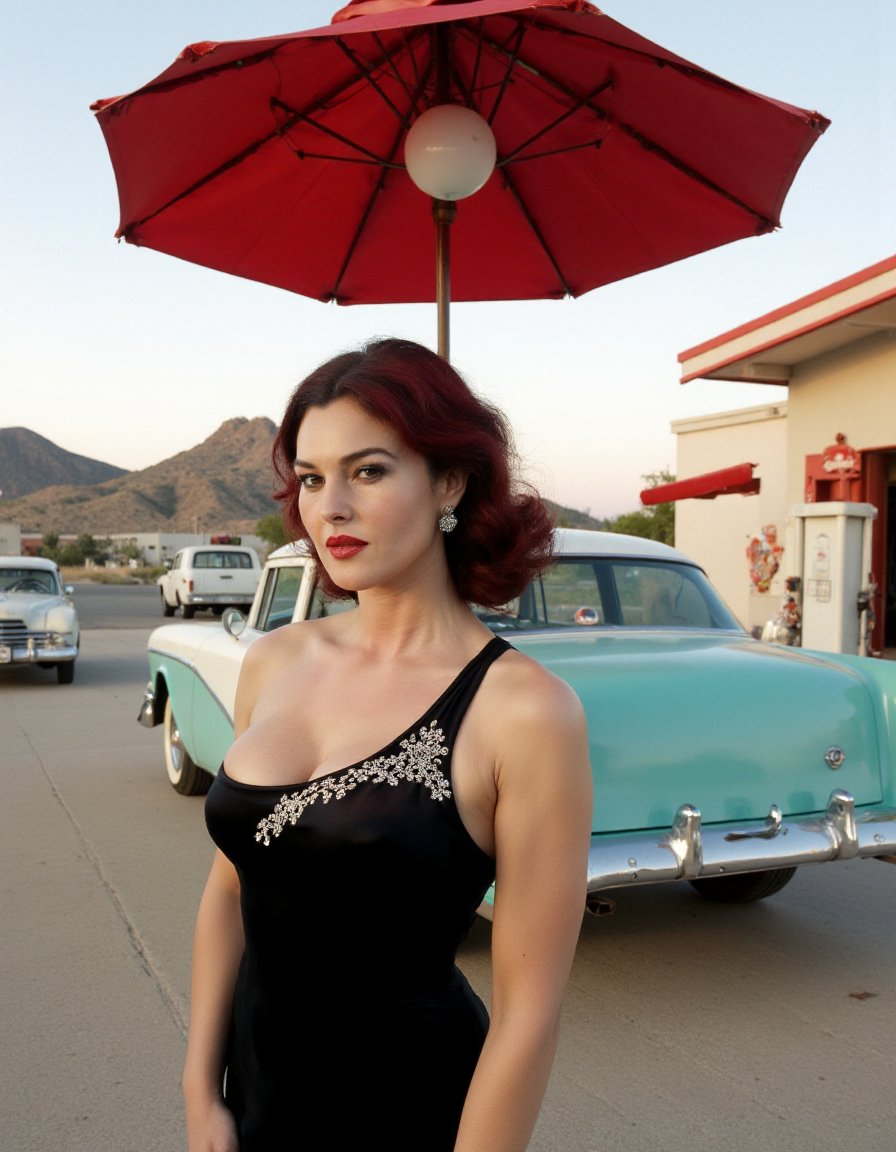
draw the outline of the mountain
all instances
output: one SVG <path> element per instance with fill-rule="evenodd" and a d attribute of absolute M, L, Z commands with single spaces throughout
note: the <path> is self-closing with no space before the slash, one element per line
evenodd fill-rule
<path fill-rule="evenodd" d="M 276 427 L 270 419 L 235 418 L 225 422 L 203 443 L 148 468 L 116 476 L 100 482 L 46 486 L 0 504 L 0 519 L 19 523 L 25 531 L 44 534 L 52 530 L 61 534 L 89 533 L 99 538 L 109 534 L 161 531 L 251 534 L 260 518 L 280 509 L 272 497 L 274 481 L 270 455 Z M 582 512 L 545 501 L 558 525 L 580 528 L 602 528 L 604 523 Z M 19 439 L 26 449 L 32 443 L 51 444 L 25 429 L 3 430 L 24 433 L 28 439 Z M 20 465 L 24 474 L 35 475 L 36 468 L 24 450 Z M 60 455 L 107 469 L 112 468 L 69 453 L 50 445 Z M 5 465 L 5 441 L 0 441 Z"/>
<path fill-rule="evenodd" d="M 227 421 L 203 443 L 150 467 L 98 483 L 44 487 L 17 500 L 2 501 L 2 519 L 19 523 L 25 531 L 89 534 L 101 537 L 108 534 L 158 531 L 244 533 L 253 530 L 257 520 L 279 508 L 272 498 L 273 478 L 270 453 L 276 427 L 268 418 L 236 418 Z"/>
<path fill-rule="evenodd" d="M 545 498 L 544 503 L 557 526 L 574 529 L 607 530 L 612 520 L 596 518 L 587 513 L 563 506 Z"/>
<path fill-rule="evenodd" d="M 0 428 L 0 492 L 5 500 L 11 500 L 52 485 L 92 485 L 128 474 L 124 469 L 70 452 L 34 432 L 22 427 Z"/>

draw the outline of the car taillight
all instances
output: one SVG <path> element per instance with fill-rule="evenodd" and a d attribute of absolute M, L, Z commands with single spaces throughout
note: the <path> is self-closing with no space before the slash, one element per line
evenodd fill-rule
<path fill-rule="evenodd" d="M 192 593 L 194 589 L 194 582 L 191 578 L 188 582 L 188 590 L 191 594 Z"/>

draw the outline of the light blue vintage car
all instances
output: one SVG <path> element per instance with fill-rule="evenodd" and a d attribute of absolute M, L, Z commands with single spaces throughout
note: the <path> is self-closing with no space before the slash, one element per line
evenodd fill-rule
<path fill-rule="evenodd" d="M 771 895 L 789 882 L 797 866 L 861 856 L 896 862 L 896 666 L 882 661 L 765 644 L 748 635 L 715 593 L 702 570 L 679 551 L 651 541 L 615 534 L 558 529 L 555 534 L 555 564 L 501 612 L 480 613 L 487 625 L 567 681 L 578 692 L 586 710 L 595 787 L 588 884 L 591 911 L 610 910 L 606 889 L 685 879 L 708 898 L 739 903 Z M 232 717 L 238 671 L 247 646 L 267 630 L 353 607 L 324 598 L 315 579 L 315 565 L 298 544 L 275 551 L 267 562 L 248 620 L 230 611 L 222 623 L 164 625 L 149 640 L 150 679 L 139 718 L 145 726 L 163 725 L 166 768 L 173 787 L 187 795 L 206 791 L 233 738 Z"/>

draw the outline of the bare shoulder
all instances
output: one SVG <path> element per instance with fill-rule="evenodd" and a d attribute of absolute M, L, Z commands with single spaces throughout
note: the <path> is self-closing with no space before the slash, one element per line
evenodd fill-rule
<path fill-rule="evenodd" d="M 565 787 L 583 795 L 591 780 L 588 753 L 587 729 L 583 706 L 576 693 L 565 681 L 525 654 L 513 649 L 503 654 L 489 670 L 475 701 L 475 732 L 499 792 L 503 795 L 509 786 L 535 796 L 545 787 L 555 788 L 562 779 Z"/>
<path fill-rule="evenodd" d="M 285 674 L 290 674 L 297 669 L 306 669 L 312 674 L 316 655 L 328 642 L 327 637 L 329 630 L 323 627 L 326 621 L 306 621 L 284 626 L 257 638 L 247 648 L 240 667 L 235 704 L 235 729 L 240 733 L 249 723 L 257 701 L 268 687 Z"/>
<path fill-rule="evenodd" d="M 504 718 L 504 724 L 530 732 L 536 729 L 554 732 L 572 727 L 576 730 L 584 730 L 585 722 L 584 712 L 578 696 L 566 682 L 529 656 L 514 649 L 507 652 L 496 662 L 485 683 L 488 705 Z"/>
<path fill-rule="evenodd" d="M 499 838 L 505 845 L 514 828 L 531 830 L 531 821 L 537 813 L 544 830 L 553 818 L 561 840 L 578 827 L 580 840 L 588 834 L 593 788 L 589 756 L 586 717 L 579 697 L 565 681 L 525 654 L 513 649 L 497 660 L 483 683 L 482 706 L 477 712 L 477 734 L 493 777 L 496 798 L 504 815 Z"/>
<path fill-rule="evenodd" d="M 278 628 L 255 639 L 248 648 L 243 659 L 243 668 L 255 672 L 267 667 L 276 668 L 285 661 L 289 662 L 297 658 L 306 658 L 316 650 L 330 643 L 339 618 L 297 622 Z"/>

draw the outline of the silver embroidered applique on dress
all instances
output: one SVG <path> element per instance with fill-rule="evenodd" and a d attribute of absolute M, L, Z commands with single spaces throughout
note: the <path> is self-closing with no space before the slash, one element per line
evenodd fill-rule
<path fill-rule="evenodd" d="M 283 831 L 287 824 L 295 825 L 305 810 L 319 799 L 325 804 L 332 799 L 340 799 L 362 782 L 383 783 L 395 786 L 401 782 L 416 783 L 428 787 L 433 800 L 441 801 L 451 796 L 448 781 L 440 770 L 442 758 L 449 754 L 437 721 L 433 720 L 428 727 L 424 726 L 400 742 L 400 751 L 392 755 L 379 756 L 337 774 L 310 781 L 302 790 L 282 797 L 271 814 L 258 823 L 255 839 L 266 846 Z"/>

